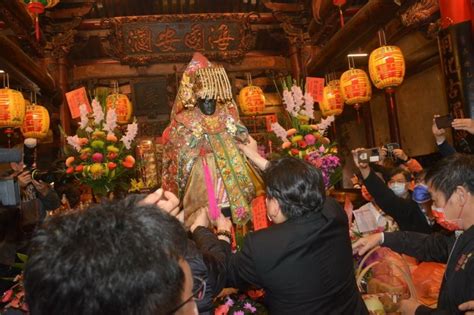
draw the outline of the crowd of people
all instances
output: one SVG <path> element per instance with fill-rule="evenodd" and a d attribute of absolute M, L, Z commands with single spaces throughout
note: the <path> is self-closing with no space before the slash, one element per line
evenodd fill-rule
<path fill-rule="evenodd" d="M 122 200 L 94 205 L 85 210 L 47 218 L 36 230 L 29 246 L 29 256 L 24 275 L 26 301 L 32 315 L 79 314 L 214 314 L 213 300 L 226 287 L 241 289 L 260 288 L 265 291 L 264 303 L 270 314 L 369 314 L 356 283 L 352 255 L 362 255 L 377 246 L 381 245 L 424 261 L 435 261 L 447 264 L 436 310 L 421 305 L 413 298 L 400 302 L 403 314 L 458 314 L 474 312 L 474 155 L 456 153 L 446 140 L 445 133 L 433 124 L 433 134 L 444 158 L 425 171 L 415 159 L 410 159 L 402 149 L 392 150 L 393 159 L 386 158 L 387 149 L 380 149 L 381 161 L 376 164 L 361 162 L 358 157 L 363 148 L 355 149 L 353 155 L 363 196 L 381 212 L 393 218 L 401 231 L 377 233 L 364 237 L 351 244 L 348 217 L 341 206 L 326 194 L 321 171 L 301 159 L 287 157 L 269 162 L 258 153 L 257 144 L 252 138 L 238 147 L 262 173 L 266 191 L 266 214 L 272 223 L 270 227 L 246 235 L 241 250 L 232 252 L 232 221 L 222 214 L 215 220 L 210 220 L 207 207 L 200 208 L 192 225 L 187 229 L 184 224 L 184 212 L 177 197 L 170 192 L 160 189 L 148 195 L 131 195 Z M 474 121 L 468 119 L 454 122 L 452 126 L 474 133 Z M 39 197 L 49 195 L 38 188 Z"/>

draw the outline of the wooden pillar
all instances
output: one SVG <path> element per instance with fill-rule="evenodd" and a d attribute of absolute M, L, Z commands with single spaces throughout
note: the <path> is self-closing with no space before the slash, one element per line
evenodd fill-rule
<path fill-rule="evenodd" d="M 68 83 L 67 66 L 68 62 L 66 57 L 63 56 L 59 57 L 57 62 L 58 66 L 58 80 L 59 86 L 64 94 L 69 90 Z M 63 96 L 63 101 L 60 106 L 59 113 L 60 120 L 62 127 L 67 134 L 71 134 L 71 117 L 66 98 Z"/>
<path fill-rule="evenodd" d="M 368 102 L 362 106 L 361 107 L 363 117 L 365 133 L 367 145 L 367 147 L 372 148 L 370 147 L 375 147 L 375 136 L 372 117 L 371 112 L 370 106 L 370 102 Z"/>
<path fill-rule="evenodd" d="M 291 68 L 292 77 L 297 80 L 301 79 L 302 74 L 301 69 L 301 65 L 300 50 L 298 46 L 299 46 L 296 39 L 290 39 L 289 42 L 289 53 Z"/>
<path fill-rule="evenodd" d="M 389 121 L 390 137 L 390 141 L 401 145 L 401 141 L 399 123 L 397 109 L 397 105 L 395 95 L 395 90 L 392 88 L 387 88 L 385 91 L 386 101 Z"/>

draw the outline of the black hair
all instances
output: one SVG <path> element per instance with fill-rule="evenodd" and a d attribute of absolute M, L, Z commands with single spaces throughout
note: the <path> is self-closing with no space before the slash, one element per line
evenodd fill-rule
<path fill-rule="evenodd" d="M 286 157 L 275 161 L 272 161 L 264 173 L 264 181 L 266 185 L 266 193 L 269 198 L 275 198 L 278 202 L 281 209 L 286 218 L 291 218 L 301 216 L 308 213 L 321 210 L 326 198 L 324 183 L 321 171 L 305 161 L 290 157 Z"/>
<path fill-rule="evenodd" d="M 412 180 L 412 174 L 408 171 L 402 168 L 398 167 L 389 170 L 388 175 L 389 180 L 393 178 L 395 175 L 402 174 L 408 183 L 409 182 Z"/>
<path fill-rule="evenodd" d="M 25 268 L 25 284 L 26 300 L 32 315 L 47 315 L 66 314 L 74 315 L 123 314 L 164 314 L 180 303 L 184 282 L 184 274 L 178 262 L 184 257 L 187 244 L 186 233 L 178 220 L 155 206 L 147 206 L 137 204 L 141 197 L 131 196 L 121 201 L 96 205 L 84 211 L 49 218 L 37 231 L 32 240 L 30 256 Z"/>
<path fill-rule="evenodd" d="M 439 161 L 427 171 L 425 178 L 426 183 L 427 183 L 435 189 L 443 193 L 446 199 L 449 199 L 459 185 L 466 188 L 469 192 L 474 193 L 474 156 L 465 154 L 454 154 Z"/>

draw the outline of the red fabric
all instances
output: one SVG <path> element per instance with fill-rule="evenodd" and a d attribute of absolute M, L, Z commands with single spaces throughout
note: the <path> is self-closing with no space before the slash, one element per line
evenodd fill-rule
<path fill-rule="evenodd" d="M 472 19 L 472 11 L 471 0 L 439 0 L 439 3 L 441 15 L 442 27 L 445 28 L 452 24 L 456 24 L 462 22 Z"/>
<path fill-rule="evenodd" d="M 345 4 L 346 4 L 346 0 L 333 0 L 333 4 L 337 6 L 341 6 Z"/>

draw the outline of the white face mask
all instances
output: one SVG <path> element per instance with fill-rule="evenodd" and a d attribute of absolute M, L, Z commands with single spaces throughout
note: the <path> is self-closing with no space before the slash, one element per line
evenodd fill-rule
<path fill-rule="evenodd" d="M 402 197 L 407 192 L 406 185 L 407 184 L 399 183 L 394 183 L 389 186 L 390 188 L 398 197 Z"/>

